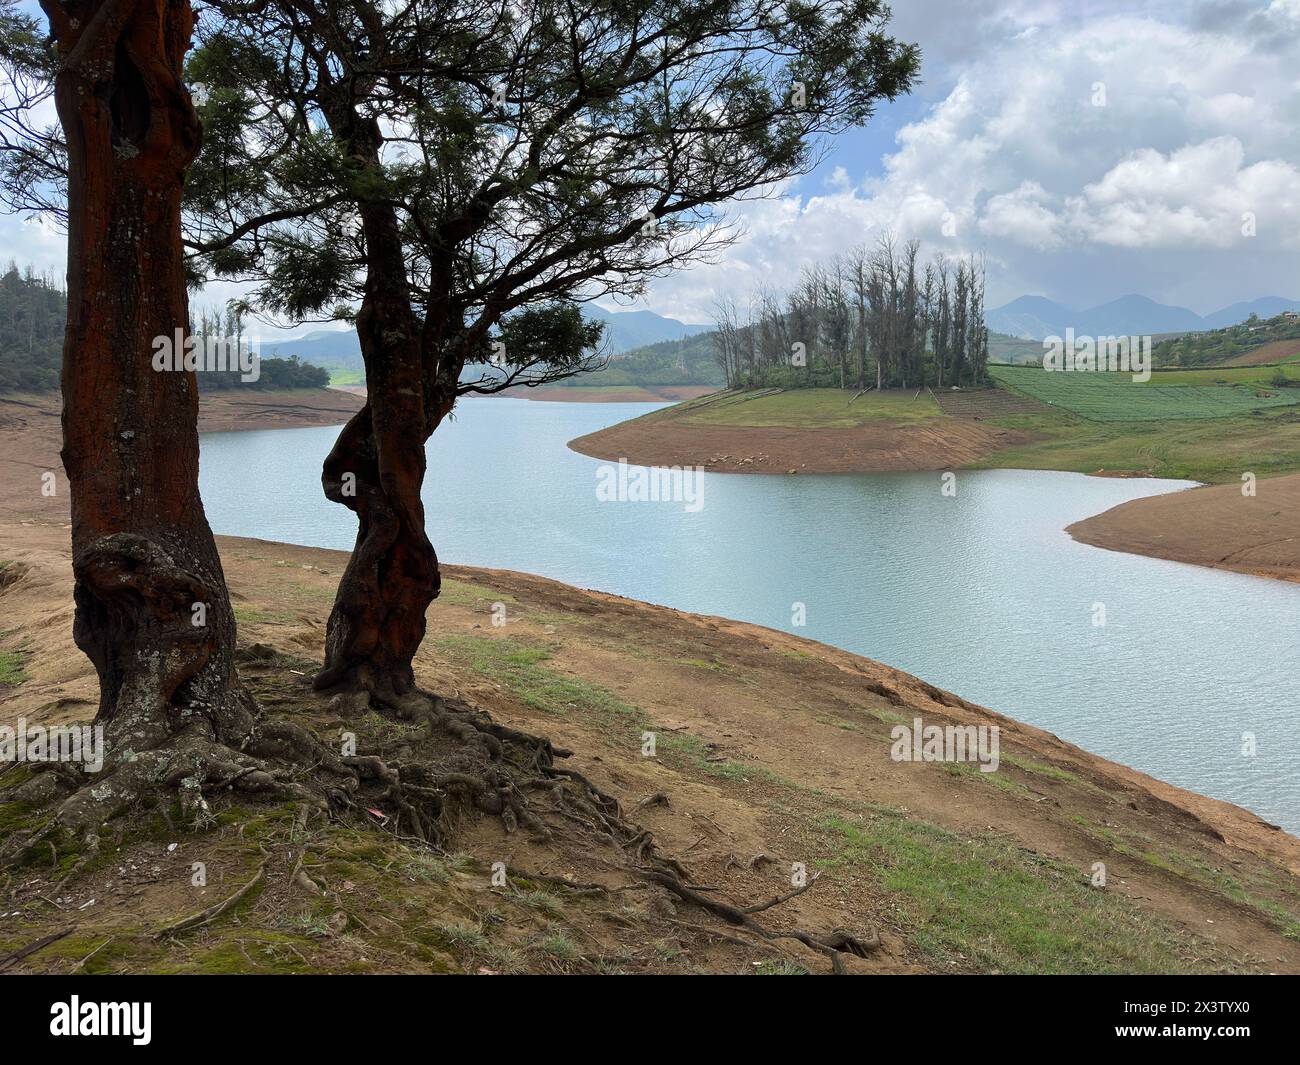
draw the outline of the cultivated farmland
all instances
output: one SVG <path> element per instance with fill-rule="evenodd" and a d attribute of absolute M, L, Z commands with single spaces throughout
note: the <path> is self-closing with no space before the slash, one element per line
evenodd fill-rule
<path fill-rule="evenodd" d="M 1031 367 L 989 366 L 991 376 L 1002 387 L 1095 422 L 1194 420 L 1225 418 L 1259 409 L 1300 405 L 1300 388 L 1274 388 L 1255 382 L 1204 383 L 1206 376 L 1203 372 L 1190 380 L 1180 372 L 1156 372 L 1148 382 L 1134 382 L 1130 374 L 1103 372 L 1051 372 Z"/>

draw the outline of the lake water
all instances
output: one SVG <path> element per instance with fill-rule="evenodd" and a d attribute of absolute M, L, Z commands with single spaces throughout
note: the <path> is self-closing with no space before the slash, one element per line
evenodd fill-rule
<path fill-rule="evenodd" d="M 1131 498 L 1182 489 L 1184 482 L 1108 479 L 1065 473 L 1026 471 L 960 472 L 955 496 L 942 495 L 938 473 L 858 476 L 703 475 L 701 508 L 667 502 L 601 502 L 597 497 L 599 461 L 569 451 L 567 440 L 658 407 L 653 404 L 580 404 L 482 399 L 466 401 L 430 442 L 426 500 L 429 533 L 444 562 L 523 570 L 585 587 L 784 629 L 882 661 L 1095 752 L 1179 785 L 1245 806 L 1270 821 L 1300 832 L 1300 775 L 1294 770 L 1294 734 L 1300 721 L 1293 659 L 1300 631 L 1300 586 L 1093 548 L 1070 540 L 1063 527 Z M 353 546 L 355 519 L 320 495 L 319 470 L 338 428 L 203 434 L 201 488 L 212 526 L 222 533 L 348 550 Z M 1255 733 L 1258 755 L 1242 756 L 1244 732 Z M 802 628 L 791 624 L 798 602 L 807 614 Z M 1099 603 L 1104 607 L 1105 626 L 1094 625 Z"/>

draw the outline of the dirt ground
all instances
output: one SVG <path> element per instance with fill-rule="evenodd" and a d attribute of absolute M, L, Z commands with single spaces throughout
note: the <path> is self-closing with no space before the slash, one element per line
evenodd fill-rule
<path fill-rule="evenodd" d="M 925 424 L 872 423 L 849 428 L 803 428 L 776 426 L 734 426 L 695 424 L 682 417 L 664 416 L 632 420 L 577 438 L 568 444 L 574 451 L 608 461 L 625 460 L 639 465 L 700 466 L 713 471 L 751 473 L 860 473 L 947 470 L 970 464 L 1000 449 L 1031 442 L 1034 438 L 1028 433 L 983 424 L 976 418 L 937 418 Z"/>
<path fill-rule="evenodd" d="M 772 927 L 841 927 L 880 941 L 851 971 L 867 973 L 1183 971 L 1300 972 L 1300 841 L 1239 808 L 1169 786 L 877 663 L 778 631 L 643 604 L 518 573 L 451 566 L 416 665 L 420 684 L 482 706 L 507 725 L 546 735 L 575 753 L 568 763 L 609 792 L 709 891 L 746 906 L 787 892 L 797 862 L 819 878 L 811 889 L 761 914 Z M 193 835 L 157 822 L 156 834 L 129 834 L 101 867 L 63 887 L 42 866 L 17 871 L 0 887 L 0 958 L 52 930 L 69 929 L 66 938 L 12 964 L 9 971 L 824 972 L 827 960 L 790 941 L 764 942 L 636 884 L 592 855 L 507 837 L 494 820 L 466 826 L 455 855 L 422 856 L 381 830 L 296 834 L 291 811 L 228 810 L 208 833 Z M 0 526 L 7 585 L 0 594 L 1 650 L 21 655 L 23 679 L 0 691 L 0 723 L 87 722 L 95 710 L 92 667 L 71 643 L 71 581 L 66 528 L 43 523 Z M 243 670 L 264 706 L 288 714 L 309 703 L 306 678 L 321 655 L 324 621 L 345 554 L 245 539 L 219 538 L 244 643 L 275 649 Z M 968 765 L 891 760 L 891 729 L 919 717 L 927 724 L 998 725 L 1002 767 L 987 775 Z M 256 897 L 192 934 L 159 940 L 156 930 L 228 896 L 252 878 L 261 862 L 264 874 Z M 487 869 L 500 859 L 512 870 L 509 888 L 492 887 Z M 189 870 L 197 860 L 214 872 L 202 892 L 190 887 Z M 1108 878 L 1104 891 L 1087 886 L 1101 862 Z M 317 707 L 319 728 L 348 726 Z M 301 868 L 318 890 L 295 890 Z"/>
<path fill-rule="evenodd" d="M 1074 524 L 1066 529 L 1075 539 L 1094 546 L 1286 580 L 1300 582 L 1300 473 L 1257 480 L 1254 496 L 1243 495 L 1242 485 L 1230 484 L 1198 487 L 1187 491 L 1129 501 L 1103 513 Z"/>

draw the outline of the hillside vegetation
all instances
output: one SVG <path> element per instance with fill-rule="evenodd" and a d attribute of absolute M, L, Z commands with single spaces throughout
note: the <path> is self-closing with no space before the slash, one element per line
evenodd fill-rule
<path fill-rule="evenodd" d="M 1300 356 L 1300 317 L 1285 313 L 1265 320 L 1253 315 L 1244 322 L 1208 332 L 1192 333 L 1159 342 L 1152 348 L 1156 366 L 1175 367 L 1197 367 L 1230 364 L 1242 365 L 1289 362 Z M 1259 352 L 1264 356 L 1260 361 L 1250 357 Z"/>
<path fill-rule="evenodd" d="M 67 294 L 50 279 L 36 274 L 29 268 L 24 274 L 13 263 L 0 278 L 0 393 L 37 393 L 58 389 L 66 318 Z M 327 370 L 292 357 L 286 358 L 260 358 L 260 376 L 256 382 L 243 382 L 239 372 L 198 372 L 197 377 L 200 391 L 207 392 L 244 388 L 260 390 L 323 388 L 331 382 Z"/>
<path fill-rule="evenodd" d="M 700 385 L 721 387 L 724 383 L 724 375 L 718 362 L 712 332 L 702 332 L 680 339 L 663 341 L 639 347 L 624 354 L 613 356 L 603 369 L 566 380 L 560 384 L 567 387 L 654 386 Z"/>
<path fill-rule="evenodd" d="M 44 391 L 58 386 L 66 313 L 66 294 L 46 278 L 38 276 L 29 268 L 24 275 L 12 264 L 0 279 L 0 392 L 27 391 Z"/>

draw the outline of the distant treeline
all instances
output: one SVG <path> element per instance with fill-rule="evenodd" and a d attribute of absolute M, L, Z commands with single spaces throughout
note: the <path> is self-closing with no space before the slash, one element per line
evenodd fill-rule
<path fill-rule="evenodd" d="M 988 331 L 984 323 L 984 270 L 981 262 L 938 256 L 928 263 L 919 263 L 919 244 L 913 241 L 900 245 L 887 236 L 873 250 L 862 246 L 827 263 L 804 269 L 795 288 L 783 299 L 765 288 L 752 296 L 743 312 L 733 298 L 722 299 L 716 306 L 715 352 L 729 387 L 916 387 L 983 384 L 987 379 Z"/>
<path fill-rule="evenodd" d="M 244 381 L 240 369 L 203 371 L 196 372 L 200 392 L 226 390 L 237 388 L 255 388 L 265 390 L 327 387 L 330 380 L 329 370 L 305 362 L 294 355 L 287 358 L 259 358 L 260 374 L 255 382 Z M 191 331 L 206 344 L 213 338 L 231 338 L 238 345 L 244 338 L 244 322 L 242 314 L 237 309 L 228 308 L 224 315 L 218 310 L 203 310 Z"/>
<path fill-rule="evenodd" d="M 66 292 L 51 278 L 37 275 L 30 267 L 23 273 L 13 263 L 0 278 L 0 392 L 38 392 L 58 389 L 66 315 Z M 241 382 L 239 370 L 227 372 L 202 372 L 197 375 L 201 391 L 223 390 L 238 387 L 264 390 L 324 387 L 329 383 L 329 371 L 294 358 L 261 358 L 259 379 L 254 383 Z M 203 312 L 195 331 L 205 336 L 242 334 L 242 319 L 232 311 L 222 321 L 219 312 Z"/>

